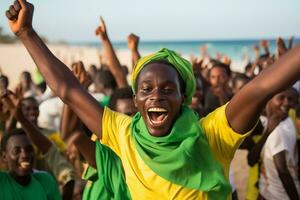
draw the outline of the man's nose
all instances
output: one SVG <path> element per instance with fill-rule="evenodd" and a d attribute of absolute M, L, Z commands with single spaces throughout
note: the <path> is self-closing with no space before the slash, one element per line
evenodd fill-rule
<path fill-rule="evenodd" d="M 29 156 L 29 152 L 24 149 L 22 149 L 20 153 L 20 158 L 25 159 L 23 158 L 28 158 Z"/>
<path fill-rule="evenodd" d="M 153 100 L 160 100 L 158 101 L 163 100 L 163 96 L 161 90 L 159 88 L 155 88 L 157 89 L 154 89 L 151 95 L 150 99 Z"/>

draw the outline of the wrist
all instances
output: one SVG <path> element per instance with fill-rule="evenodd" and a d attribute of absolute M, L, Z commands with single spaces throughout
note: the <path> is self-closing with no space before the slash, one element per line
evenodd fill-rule
<path fill-rule="evenodd" d="M 133 47 L 135 48 L 131 48 L 131 52 L 137 52 L 138 51 L 138 47 Z"/>
<path fill-rule="evenodd" d="M 34 31 L 32 27 L 27 27 L 29 28 L 25 27 L 27 28 L 23 28 L 18 31 L 15 35 L 18 37 L 19 37 L 20 40 L 23 40 L 27 38 L 32 36 L 34 33 Z"/>
<path fill-rule="evenodd" d="M 108 35 L 106 34 L 100 34 L 100 39 L 103 41 L 109 41 Z"/>

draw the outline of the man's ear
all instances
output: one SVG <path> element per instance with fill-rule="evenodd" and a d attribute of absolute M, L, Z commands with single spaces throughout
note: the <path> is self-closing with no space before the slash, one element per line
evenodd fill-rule
<path fill-rule="evenodd" d="M 133 99 L 135 107 L 137 108 L 137 105 L 136 94 L 133 94 Z"/>
<path fill-rule="evenodd" d="M 0 154 L 1 154 L 1 158 L 6 164 L 7 160 L 7 157 L 6 152 L 2 152 Z"/>

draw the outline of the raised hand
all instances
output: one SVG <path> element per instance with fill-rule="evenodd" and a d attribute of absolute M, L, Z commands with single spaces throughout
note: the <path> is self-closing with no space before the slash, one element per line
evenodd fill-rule
<path fill-rule="evenodd" d="M 87 89 L 90 85 L 92 82 L 92 80 L 90 76 L 86 71 L 84 67 L 84 64 L 80 61 L 75 63 L 72 65 L 72 71 L 74 75 L 84 87 L 85 88 Z"/>
<path fill-rule="evenodd" d="M 130 50 L 137 50 L 138 48 L 139 41 L 139 37 L 136 35 L 132 33 L 127 37 L 127 41 L 128 47 Z"/>
<path fill-rule="evenodd" d="M 34 8 L 32 4 L 31 4 L 25 0 L 15 0 L 13 6 L 12 4 L 6 12 L 6 15 L 9 20 L 9 24 L 10 28 L 12 31 L 16 36 L 20 36 L 24 31 L 33 29 L 32 28 L 32 22 L 33 12 Z"/>
<path fill-rule="evenodd" d="M 288 50 L 283 39 L 280 37 L 278 38 L 277 38 L 276 42 L 277 46 L 276 53 L 276 57 L 277 59 L 288 51 Z"/>
<path fill-rule="evenodd" d="M 9 111 L 10 115 L 11 116 L 17 119 L 17 120 L 21 117 L 23 117 L 23 113 L 22 112 L 20 103 L 20 99 L 16 98 L 18 97 L 10 91 L 7 90 L 2 96 L 1 94 L 1 102 L 4 108 L 4 110 Z"/>
<path fill-rule="evenodd" d="M 266 54 L 270 54 L 269 49 L 269 42 L 266 40 L 261 40 L 260 43 L 261 47 L 264 49 L 265 53 Z"/>
<path fill-rule="evenodd" d="M 107 38 L 107 32 L 105 23 L 102 17 L 100 15 L 100 25 L 96 28 L 95 32 L 96 36 L 100 36 L 102 40 Z"/>

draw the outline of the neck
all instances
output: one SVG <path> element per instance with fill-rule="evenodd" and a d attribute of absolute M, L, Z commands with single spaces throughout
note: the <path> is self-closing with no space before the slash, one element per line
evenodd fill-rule
<path fill-rule="evenodd" d="M 31 177 L 30 174 L 29 174 L 25 176 L 19 176 L 11 172 L 10 171 L 10 176 L 17 182 L 21 185 L 24 186 L 28 185 L 31 181 Z"/>

